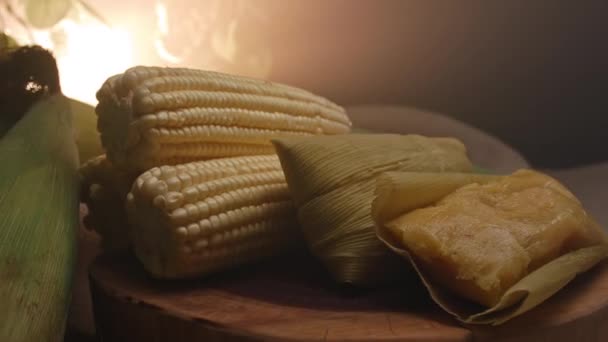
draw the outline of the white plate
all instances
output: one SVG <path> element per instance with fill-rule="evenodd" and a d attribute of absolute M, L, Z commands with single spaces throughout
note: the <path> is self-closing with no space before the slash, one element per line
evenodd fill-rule
<path fill-rule="evenodd" d="M 598 221 L 603 228 L 608 230 L 608 212 L 605 207 L 608 202 L 608 162 L 598 164 L 588 165 L 576 168 L 559 170 L 542 170 L 558 179 L 572 191 L 581 201 L 586 210 Z"/>
<path fill-rule="evenodd" d="M 355 127 L 367 129 L 379 132 L 407 134 L 419 134 L 427 136 L 451 136 L 459 139 L 467 146 L 469 157 L 478 166 L 502 173 L 509 173 L 518 169 L 529 167 L 528 163 L 517 151 L 498 139 L 478 129 L 456 120 L 443 115 L 405 107 L 391 106 L 365 105 L 348 107 L 346 109 Z"/>

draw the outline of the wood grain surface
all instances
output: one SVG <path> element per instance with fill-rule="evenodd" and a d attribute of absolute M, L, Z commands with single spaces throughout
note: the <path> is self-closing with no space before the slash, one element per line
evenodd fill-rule
<path fill-rule="evenodd" d="M 102 256 L 93 264 L 90 275 L 98 335 L 105 341 L 389 341 L 608 341 L 608 264 L 604 263 L 581 276 L 554 297 L 537 308 L 501 326 L 495 327 L 461 325 L 431 302 L 423 288 L 405 281 L 392 287 L 379 290 L 358 290 L 335 287 L 322 268 L 311 259 L 300 255 L 286 257 L 260 265 L 245 267 L 205 279 L 179 282 L 160 281 L 149 278 L 132 256 Z"/>

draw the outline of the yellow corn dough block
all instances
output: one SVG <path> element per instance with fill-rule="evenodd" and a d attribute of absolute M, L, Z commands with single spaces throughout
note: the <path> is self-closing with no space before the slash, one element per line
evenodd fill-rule
<path fill-rule="evenodd" d="M 511 175 L 486 184 L 473 183 L 462 187 L 445 197 L 433 206 L 415 210 L 401 216 L 385 225 L 395 238 L 399 239 L 424 271 L 437 281 L 458 294 L 488 307 L 495 305 L 505 291 L 533 270 L 566 253 L 585 247 L 606 243 L 606 235 L 594 220 L 586 213 L 581 204 L 568 190 L 554 179 L 541 173 L 529 170 L 520 170 Z"/>

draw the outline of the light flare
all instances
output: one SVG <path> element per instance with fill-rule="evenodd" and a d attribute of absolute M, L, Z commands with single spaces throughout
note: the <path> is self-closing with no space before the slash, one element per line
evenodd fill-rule
<path fill-rule="evenodd" d="M 157 2 L 155 7 L 157 18 L 157 25 L 158 29 L 163 36 L 164 36 L 168 35 L 169 31 L 168 17 L 167 10 L 165 4 L 161 2 Z"/>
<path fill-rule="evenodd" d="M 172 64 L 178 64 L 182 62 L 181 58 L 173 54 L 169 51 L 165 45 L 164 40 L 169 34 L 169 25 L 168 12 L 165 4 L 159 1 L 155 5 L 156 18 L 156 22 L 158 31 L 157 36 L 154 40 L 154 46 L 157 53 L 160 58 Z"/>
<path fill-rule="evenodd" d="M 170 63 L 173 64 L 178 64 L 182 62 L 182 59 L 174 55 L 170 52 L 168 50 L 165 46 L 163 41 L 161 38 L 157 38 L 154 42 L 154 46 L 157 53 L 159 57 L 165 61 Z"/>
<path fill-rule="evenodd" d="M 133 65 L 133 48 L 132 39 L 129 32 L 116 28 L 110 28 L 101 24 L 77 23 L 71 20 L 65 20 L 60 23 L 60 27 L 65 33 L 66 38 L 65 45 L 56 56 L 61 79 L 62 90 L 68 96 L 93 105 L 97 103 L 95 94 L 108 77 L 122 72 Z"/>
<path fill-rule="evenodd" d="M 225 1 L 221 0 L 209 0 L 194 9 L 187 7 L 181 7 L 169 1 L 155 0 L 150 10 L 154 21 L 143 26 L 128 22 L 121 27 L 131 27 L 131 32 L 114 25 L 115 19 L 112 26 L 77 7 L 53 27 L 43 30 L 24 27 L 0 8 L 0 16 L 4 21 L 4 31 L 9 33 L 21 44 L 37 44 L 52 51 L 56 57 L 63 91 L 68 96 L 93 105 L 97 103 L 95 94 L 108 77 L 123 72 L 135 64 L 149 64 L 188 67 L 219 71 L 264 79 L 270 74 L 273 63 L 272 52 L 265 33 L 271 16 L 244 0 Z M 135 56 L 135 48 L 141 49 L 144 43 L 155 53 L 149 54 L 149 50 L 142 50 Z M 171 14 L 177 19 L 173 20 Z"/>

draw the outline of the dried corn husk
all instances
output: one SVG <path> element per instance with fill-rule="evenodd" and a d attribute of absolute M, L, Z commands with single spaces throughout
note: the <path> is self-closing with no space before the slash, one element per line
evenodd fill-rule
<path fill-rule="evenodd" d="M 436 177 L 430 174 L 415 176 L 410 173 L 388 173 L 378 178 L 377 197 L 371 206 L 379 238 L 394 251 L 403 256 L 416 270 L 435 302 L 462 321 L 468 323 L 500 324 L 537 306 L 562 288 L 579 273 L 584 272 L 608 255 L 606 235 L 592 218 L 586 214 L 574 196 L 554 179 L 536 172 L 526 170 L 507 176 L 441 174 Z M 411 194 L 424 193 L 426 198 L 421 200 Z M 491 287 L 476 286 L 480 284 L 496 284 Z M 489 283 L 494 278 L 502 281 Z"/>
<path fill-rule="evenodd" d="M 311 250 L 324 264 L 336 281 L 366 286 L 380 284 L 398 275 L 403 263 L 375 237 L 371 215 L 371 203 L 374 196 L 375 178 L 382 173 L 389 171 L 418 171 L 439 172 L 452 171 L 469 172 L 472 168 L 463 144 L 453 138 L 429 138 L 417 135 L 367 134 L 350 134 L 350 135 L 279 139 L 274 141 L 292 196 L 298 208 L 298 219 Z"/>
<path fill-rule="evenodd" d="M 53 95 L 35 104 L 26 114 L 0 141 L 0 244 L 0 341 L 62 341 L 71 292 L 72 274 L 75 262 L 76 238 L 79 211 L 77 170 L 78 164 L 78 154 L 73 136 L 71 113 L 68 100 L 61 95 Z"/>
<path fill-rule="evenodd" d="M 431 205 L 455 190 L 465 185 L 472 183 L 485 183 L 499 179 L 503 176 L 471 173 L 446 172 L 439 175 L 435 173 L 423 172 L 388 172 L 379 176 L 376 180 L 376 196 L 372 204 L 372 215 L 376 221 L 383 222 L 413 210 Z"/>

